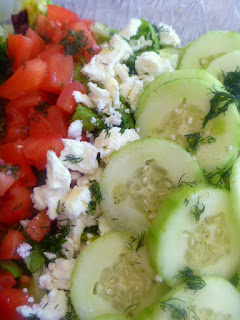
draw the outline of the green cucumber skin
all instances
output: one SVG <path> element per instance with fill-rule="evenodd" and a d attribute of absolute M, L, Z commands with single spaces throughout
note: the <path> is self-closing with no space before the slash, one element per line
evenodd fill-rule
<path fill-rule="evenodd" d="M 165 264 L 160 262 L 163 261 L 162 256 L 163 252 L 166 252 L 163 249 L 166 241 L 164 238 L 167 231 L 169 227 L 169 222 L 173 216 L 177 215 L 179 211 L 184 205 L 185 199 L 190 199 L 191 203 L 191 197 L 205 189 L 204 193 L 218 192 L 222 192 L 222 197 L 226 196 L 226 199 L 230 200 L 230 192 L 225 189 L 220 190 L 215 188 L 203 186 L 199 186 L 196 188 L 186 186 L 181 189 L 183 190 L 177 191 L 169 196 L 160 206 L 159 211 L 156 217 L 154 218 L 148 234 L 148 241 L 151 263 L 156 272 L 163 277 L 165 282 L 171 287 L 177 284 L 178 281 L 175 277 L 170 279 L 169 276 L 170 275 L 166 276 Z M 226 278 L 230 279 L 234 275 L 237 270 L 240 263 L 240 254 L 237 255 L 235 260 L 232 264 L 227 266 L 227 271 L 222 272 L 221 277 L 224 273 Z M 237 231 L 238 229 L 235 217 L 236 216 L 227 214 L 230 221 L 230 225 L 231 231 L 234 231 L 233 239 L 235 239 L 237 244 L 240 240 L 240 236 Z M 201 273 L 201 269 L 196 272 L 200 274 L 207 274 L 205 270 L 204 273 Z M 217 272 L 216 271 L 208 273 L 209 275 Z M 236 248 L 233 248 L 234 252 L 236 251 Z M 187 266 L 185 261 L 185 265 L 183 268 Z M 177 233 L 179 238 L 179 231 L 178 233 Z"/>
<path fill-rule="evenodd" d="M 234 212 L 236 216 L 237 222 L 239 226 L 239 230 L 240 228 L 240 156 L 235 162 L 233 166 L 232 171 L 230 177 L 230 192 L 233 206 Z"/>
<path fill-rule="evenodd" d="M 112 315 L 106 315 L 99 317 L 93 320 L 130 320 L 133 319 L 127 316 L 119 315 L 114 315 L 110 314 Z"/>
<path fill-rule="evenodd" d="M 135 320 L 169 320 L 174 319 L 169 317 L 169 313 L 167 314 L 160 308 L 160 303 L 169 299 L 170 298 L 174 298 L 190 302 L 195 306 L 199 302 L 200 308 L 203 301 L 205 309 L 207 304 L 210 309 L 214 303 L 214 308 L 219 302 L 219 308 L 219 312 L 233 312 L 232 316 L 233 316 L 232 320 L 239 320 L 240 308 L 240 293 L 226 280 L 222 278 L 215 276 L 205 276 L 201 278 L 206 282 L 206 286 L 202 289 L 198 291 L 193 291 L 186 289 L 184 284 L 178 286 L 171 290 L 164 296 L 158 302 L 151 305 L 146 308 L 135 317 Z M 220 304 L 226 305 L 225 300 L 229 303 L 228 310 L 222 310 L 223 308 Z M 208 285 L 210 288 L 210 293 L 208 293 Z M 215 285 L 216 290 L 212 289 Z M 218 299 L 217 302 L 213 300 Z M 215 313 L 218 309 L 216 308 Z M 234 302 L 232 301 L 234 298 Z"/>
<path fill-rule="evenodd" d="M 240 34 L 234 31 L 225 31 L 219 30 L 221 31 L 210 31 L 205 34 L 194 41 L 190 43 L 185 47 L 183 56 L 179 64 L 179 69 L 201 68 L 200 64 L 196 58 L 196 51 L 198 51 L 198 45 L 200 49 L 206 45 L 205 55 L 207 56 L 208 53 L 210 53 L 210 56 L 215 55 L 221 54 L 222 55 L 234 50 L 240 50 Z M 224 43 L 226 39 L 226 45 L 222 46 L 223 51 L 217 51 L 221 45 L 220 46 L 216 45 L 216 41 L 220 43 Z M 193 61 L 189 62 L 189 57 L 194 57 Z M 209 46 L 211 51 L 209 52 Z"/>
<path fill-rule="evenodd" d="M 210 88 L 212 85 L 221 86 L 221 82 L 219 81 L 207 71 L 200 69 L 185 69 L 183 70 L 176 70 L 170 73 L 164 74 L 155 79 L 154 81 L 147 86 L 141 95 L 139 99 L 137 107 L 135 113 L 136 120 L 141 112 L 141 107 L 144 102 L 145 98 L 146 98 L 161 86 L 168 82 L 176 80 L 185 79 L 198 79 L 203 80 L 210 83 L 209 84 Z"/>

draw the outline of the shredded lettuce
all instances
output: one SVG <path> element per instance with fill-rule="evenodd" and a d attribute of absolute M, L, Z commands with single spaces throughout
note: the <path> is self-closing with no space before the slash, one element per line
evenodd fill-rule
<path fill-rule="evenodd" d="M 19 267 L 15 261 L 9 260 L 0 260 L 0 269 L 10 272 L 15 278 L 19 278 L 24 274 L 23 270 Z"/>
<path fill-rule="evenodd" d="M 29 25 L 33 28 L 35 24 L 38 16 L 39 14 L 44 15 L 46 15 L 47 11 L 47 5 L 52 3 L 51 0 L 24 0 L 22 4 L 22 10 L 26 9 L 28 13 Z"/>
<path fill-rule="evenodd" d="M 130 110 L 130 106 L 127 103 L 123 97 L 120 97 L 121 103 L 122 101 L 122 105 L 120 111 L 120 112 L 122 116 L 122 121 L 120 126 L 121 126 L 123 132 L 126 129 L 130 129 L 135 128 L 135 123 L 133 119 L 133 117 Z M 129 110 L 129 113 L 126 112 L 126 110 Z"/>

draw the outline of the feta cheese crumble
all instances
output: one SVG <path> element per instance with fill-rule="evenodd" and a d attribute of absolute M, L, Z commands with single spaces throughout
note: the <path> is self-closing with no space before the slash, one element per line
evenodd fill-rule
<path fill-rule="evenodd" d="M 143 22 L 139 19 L 133 19 L 135 18 L 131 19 L 127 25 L 121 30 L 119 34 L 124 38 L 128 40 L 133 36 L 135 36 L 137 34 L 138 30 L 142 23 Z"/>
<path fill-rule="evenodd" d="M 74 121 L 69 125 L 68 130 L 68 138 L 70 139 L 74 139 L 81 140 L 83 125 L 81 120 L 76 120 Z"/>
<path fill-rule="evenodd" d="M 91 200 L 91 195 L 89 189 L 85 187 L 81 187 L 75 186 L 67 195 L 64 199 L 64 205 L 65 211 L 69 218 L 70 217 L 78 216 L 81 214 L 85 214 L 88 209 L 88 205 Z"/>
<path fill-rule="evenodd" d="M 160 23 L 158 27 L 159 27 L 159 32 L 160 44 L 163 46 L 168 46 L 179 47 L 181 43 L 181 41 L 179 37 L 175 31 L 173 30 L 172 26 L 170 26 L 166 24 Z"/>
<path fill-rule="evenodd" d="M 24 259 L 30 256 L 32 248 L 32 246 L 28 243 L 24 242 L 18 246 L 17 249 L 17 253 L 20 257 Z"/>

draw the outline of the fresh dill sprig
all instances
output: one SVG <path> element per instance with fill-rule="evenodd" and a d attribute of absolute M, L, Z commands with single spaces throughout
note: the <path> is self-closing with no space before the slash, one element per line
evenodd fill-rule
<path fill-rule="evenodd" d="M 207 181 L 212 185 L 218 188 L 221 188 L 225 186 L 224 178 L 226 175 L 226 168 L 216 168 L 216 170 L 215 172 L 209 171 L 204 170 L 204 174 Z"/>
<path fill-rule="evenodd" d="M 77 31 L 67 30 L 66 34 L 65 35 L 60 42 L 61 43 L 65 51 L 65 54 L 68 55 L 73 55 L 73 56 L 79 53 L 85 49 L 88 45 L 89 43 L 88 39 L 85 34 L 84 31 L 81 30 Z"/>
<path fill-rule="evenodd" d="M 200 203 L 200 197 L 198 197 L 198 199 L 195 205 L 194 204 L 194 209 L 190 212 L 194 215 L 197 222 L 200 220 L 200 217 L 205 210 L 205 205 L 202 203 Z"/>
<path fill-rule="evenodd" d="M 137 238 L 135 236 L 131 235 L 129 241 L 126 241 L 125 243 L 126 247 L 130 250 L 133 250 L 134 248 L 134 244 L 137 240 Z"/>
<path fill-rule="evenodd" d="M 192 187 L 196 186 L 196 181 L 188 182 L 184 181 L 183 179 L 185 175 L 185 172 L 179 179 L 177 186 L 173 186 L 167 189 L 169 190 L 181 188 L 185 185 Z"/>
<path fill-rule="evenodd" d="M 16 181 L 20 168 L 19 170 L 19 166 L 16 165 L 2 164 L 0 166 L 0 171 L 6 174 L 7 175 L 11 175 Z"/>
<path fill-rule="evenodd" d="M 219 91 L 214 88 L 209 92 L 213 94 L 213 96 L 210 101 L 210 109 L 203 121 L 203 128 L 206 126 L 207 122 L 215 118 L 221 114 L 221 113 L 225 114 L 228 109 L 229 105 L 233 103 L 237 103 L 237 100 L 235 96 L 229 92 Z"/>
<path fill-rule="evenodd" d="M 71 302 L 71 300 L 69 296 L 68 298 L 67 307 L 67 311 L 65 315 L 61 320 L 77 320 L 79 319 Z"/>
<path fill-rule="evenodd" d="M 188 145 L 186 149 L 186 150 L 191 153 L 196 153 L 198 147 L 200 142 L 203 141 L 202 137 L 202 133 L 200 132 L 194 132 L 196 133 L 191 133 L 184 136 L 188 139 L 187 140 Z"/>
<path fill-rule="evenodd" d="M 88 206 L 89 213 L 93 215 L 96 212 L 97 204 L 99 205 L 102 200 L 103 200 L 99 184 L 97 180 L 89 180 L 90 187 L 89 188 L 89 189 L 91 193 L 91 200 Z"/>
<path fill-rule="evenodd" d="M 181 269 L 176 277 L 176 278 L 182 281 L 186 284 L 186 287 L 191 290 L 195 290 L 195 291 L 203 289 L 206 285 L 206 282 L 199 276 L 194 275 L 193 271 L 188 267 L 187 267 L 182 270 Z"/>
<path fill-rule="evenodd" d="M 136 247 L 136 251 L 138 251 L 144 244 L 145 236 L 145 232 L 141 232 L 140 237 L 139 235 L 138 242 Z"/>
<path fill-rule="evenodd" d="M 70 154 L 64 157 L 66 158 L 62 161 L 66 161 L 71 163 L 72 164 L 76 164 L 81 162 L 82 160 L 83 162 L 83 158 L 79 157 L 76 157 L 72 154 Z"/>
<path fill-rule="evenodd" d="M 58 215 L 61 215 L 65 213 L 65 207 L 63 202 L 62 204 L 60 200 L 59 200 L 57 205 L 56 212 Z"/>
<path fill-rule="evenodd" d="M 35 111 L 36 111 L 35 115 L 42 114 L 43 114 L 43 117 L 47 117 L 48 113 L 48 108 L 49 110 L 50 104 L 48 102 L 42 101 L 41 101 L 38 105 L 34 107 Z"/>
<path fill-rule="evenodd" d="M 238 109 L 240 109 L 240 68 L 238 65 L 236 69 L 236 70 L 232 72 L 222 73 L 223 79 L 223 84 L 226 90 L 235 96 L 238 102 Z"/>
<path fill-rule="evenodd" d="M 171 316 L 171 319 L 178 320 L 187 320 L 187 311 L 182 307 L 176 303 L 178 301 L 185 302 L 181 300 L 176 298 L 171 298 L 171 296 L 168 300 L 160 302 L 160 308 L 165 312 L 169 311 Z"/>

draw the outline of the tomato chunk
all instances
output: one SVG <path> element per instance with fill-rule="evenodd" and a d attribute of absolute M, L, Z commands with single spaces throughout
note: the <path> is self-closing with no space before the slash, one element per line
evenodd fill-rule
<path fill-rule="evenodd" d="M 64 87 L 65 86 L 72 82 L 73 72 L 73 58 L 70 56 L 64 56 L 66 55 L 60 53 L 56 53 L 46 58 L 47 68 L 47 73 L 45 78 L 41 86 L 42 89 L 55 93 L 61 93 Z"/>
<path fill-rule="evenodd" d="M 24 139 L 23 146 L 24 146 L 23 151 L 26 158 L 30 161 L 31 165 L 35 166 L 38 170 L 42 170 L 45 169 L 46 161 L 46 155 L 48 150 L 54 150 L 59 157 L 60 153 L 60 152 L 63 148 L 64 147 L 61 139 L 61 136 L 57 135 L 41 135 L 43 136 L 34 137 L 30 137 L 25 140 Z"/>
<path fill-rule="evenodd" d="M 13 71 L 15 71 L 29 60 L 32 59 L 33 48 L 34 44 L 33 40 L 20 34 L 13 34 L 15 35 L 10 34 L 8 37 L 8 51 L 10 60 L 12 63 L 12 67 Z"/>
<path fill-rule="evenodd" d="M 5 289 L 0 291 L 0 308 L 1 312 L 0 315 L 0 319 L 5 320 L 24 320 L 24 318 L 20 313 L 16 311 L 16 308 L 23 305 L 29 305 L 28 300 L 29 296 L 26 292 L 25 294 L 22 289 L 18 289 L 8 288 L 10 289 Z"/>
<path fill-rule="evenodd" d="M 32 205 L 30 197 L 31 191 L 26 187 L 17 182 L 12 185 L 10 189 L 9 189 L 1 200 L 0 207 L 1 205 L 0 218 L 0 222 L 8 226 L 12 226 L 20 222 L 20 220 L 28 218 L 32 216 Z"/>
<path fill-rule="evenodd" d="M 60 23 L 57 24 L 53 21 L 42 15 L 39 15 L 35 26 L 35 32 L 36 32 L 46 40 L 46 42 L 52 41 L 53 43 L 57 43 L 61 40 L 62 36 L 62 32 L 61 25 Z"/>
<path fill-rule="evenodd" d="M 47 16 L 48 18 L 56 23 L 60 23 L 62 25 L 66 24 L 72 21 L 78 20 L 78 15 L 71 11 L 62 7 L 54 5 L 48 5 L 47 8 Z"/>
<path fill-rule="evenodd" d="M 23 243 L 25 240 L 25 239 L 22 233 L 17 230 L 8 230 L 8 232 L 0 242 L 0 259 L 22 259 L 17 253 L 17 249 L 19 245 Z M 0 296 L 1 298 L 1 293 Z M 1 307 L 0 309 L 1 311 Z"/>
<path fill-rule="evenodd" d="M 64 50 L 62 46 L 63 45 L 55 44 L 50 44 L 46 46 L 44 51 L 40 53 L 40 58 L 45 61 L 49 56 L 53 54 L 60 53 L 64 54 Z"/>
<path fill-rule="evenodd" d="M 45 211 L 42 211 L 30 221 L 26 229 L 25 230 L 32 239 L 38 242 L 40 242 L 46 235 L 46 234 L 50 232 L 51 222 L 50 218 L 48 216 Z"/>
<path fill-rule="evenodd" d="M 73 91 L 79 91 L 83 94 L 87 93 L 86 92 L 86 88 L 79 82 L 75 81 L 76 82 L 73 82 L 64 88 L 59 97 L 57 101 L 57 106 L 63 110 L 70 114 L 73 114 L 77 106 L 77 104 L 73 96 Z"/>
<path fill-rule="evenodd" d="M 12 100 L 16 99 L 24 95 L 37 90 L 44 79 L 47 66 L 43 60 L 37 58 L 27 62 L 25 69 L 22 65 L 7 81 L 7 82 L 0 86 L 0 96 L 7 99 Z"/>
<path fill-rule="evenodd" d="M 33 30 L 29 27 L 27 33 L 26 32 L 26 37 L 32 40 L 33 44 L 32 53 L 32 58 L 36 58 L 44 49 L 46 45 L 45 41 Z"/>
<path fill-rule="evenodd" d="M 14 184 L 17 179 L 19 174 L 17 173 L 15 173 L 15 167 L 10 164 L 6 164 L 1 158 L 0 161 L 0 197 L 2 197 L 10 187 Z"/>
<path fill-rule="evenodd" d="M 15 284 L 16 286 L 16 281 L 13 275 L 9 272 L 4 270 L 0 270 L 0 290 L 3 289 L 12 288 Z"/>

